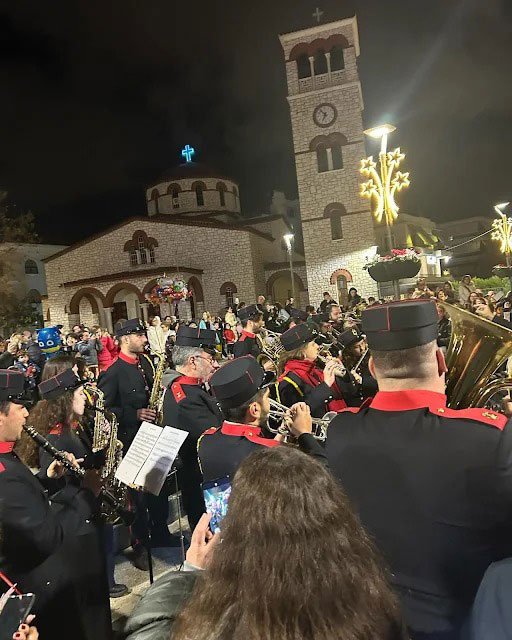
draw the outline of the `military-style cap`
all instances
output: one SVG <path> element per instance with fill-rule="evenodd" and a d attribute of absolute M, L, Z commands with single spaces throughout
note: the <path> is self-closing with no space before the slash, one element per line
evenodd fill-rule
<path fill-rule="evenodd" d="M 239 407 L 255 395 L 260 388 L 267 384 L 267 379 L 264 369 L 256 360 L 253 356 L 248 355 L 237 358 L 228 362 L 216 371 L 212 376 L 210 380 L 210 386 L 214 397 L 222 408 L 232 408 Z"/>
<path fill-rule="evenodd" d="M 262 310 L 256 304 L 253 304 L 243 307 L 236 312 L 240 320 L 244 320 L 242 321 L 253 319 L 258 316 L 262 314 Z"/>
<path fill-rule="evenodd" d="M 281 343 L 286 351 L 290 351 L 298 348 L 305 344 L 314 340 L 317 334 L 305 323 L 302 324 L 299 324 L 285 331 L 281 336 Z"/>
<path fill-rule="evenodd" d="M 20 371 L 3 369 L 5 370 L 0 370 L 0 401 L 14 401 L 20 398 L 24 391 L 24 383 L 25 379 L 24 374 Z"/>
<path fill-rule="evenodd" d="M 321 323 L 325 323 L 329 322 L 329 314 L 325 313 L 318 313 L 312 316 L 312 318 L 315 323 L 319 324 Z"/>
<path fill-rule="evenodd" d="M 290 311 L 290 315 L 295 321 L 299 320 L 300 321 L 304 321 L 304 322 L 308 319 L 308 315 L 307 312 L 300 309 L 294 308 L 293 307 Z"/>
<path fill-rule="evenodd" d="M 215 347 L 217 335 L 214 330 L 206 329 L 202 329 L 186 326 L 180 326 L 177 332 L 175 344 L 178 346 L 199 347 Z"/>
<path fill-rule="evenodd" d="M 337 339 L 338 344 L 341 348 L 345 348 L 355 344 L 360 341 L 365 337 L 363 333 L 356 327 L 351 327 L 340 333 Z"/>
<path fill-rule="evenodd" d="M 389 351 L 406 349 L 423 345 L 436 340 L 438 331 L 438 315 L 435 303 L 430 300 L 407 300 L 402 302 L 395 302 L 376 306 L 365 309 L 362 314 L 362 328 L 367 338 L 369 348 L 378 351 Z"/>
<path fill-rule="evenodd" d="M 115 332 L 115 336 L 118 338 L 124 335 L 145 333 L 146 329 L 143 323 L 138 319 L 131 319 L 129 320 L 120 320 L 116 325 Z"/>
<path fill-rule="evenodd" d="M 83 383 L 71 368 L 69 368 L 59 374 L 48 379 L 38 385 L 38 389 L 41 399 L 49 400 L 50 399 L 55 399 L 62 395 L 66 392 L 77 388 L 83 384 Z"/>

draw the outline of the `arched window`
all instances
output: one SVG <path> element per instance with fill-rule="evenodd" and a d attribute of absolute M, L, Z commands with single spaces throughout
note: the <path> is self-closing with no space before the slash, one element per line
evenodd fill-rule
<path fill-rule="evenodd" d="M 129 253 L 130 262 L 130 266 L 136 266 L 138 263 L 138 257 L 137 250 L 135 249 L 131 249 Z"/>
<path fill-rule="evenodd" d="M 140 258 L 140 264 L 147 264 L 147 257 L 145 243 L 145 238 L 141 235 L 140 235 L 137 240 L 137 246 Z"/>
<path fill-rule="evenodd" d="M 25 262 L 25 274 L 38 274 L 39 272 L 37 264 L 34 260 L 28 258 Z"/>
<path fill-rule="evenodd" d="M 327 64 L 327 60 L 324 49 L 320 49 L 315 52 L 314 59 L 314 71 L 315 75 L 319 75 L 326 74 L 328 70 Z"/>
<path fill-rule="evenodd" d="M 333 146 L 331 149 L 332 169 L 334 170 L 343 168 L 343 159 L 342 150 L 341 146 Z"/>
<path fill-rule="evenodd" d="M 331 236 L 332 240 L 338 240 L 343 238 L 341 215 L 334 212 L 330 217 L 331 231 Z"/>
<path fill-rule="evenodd" d="M 157 189 L 153 189 L 152 193 L 151 194 L 151 200 L 154 201 L 155 205 L 155 213 L 158 214 L 159 212 L 159 193 Z"/>
<path fill-rule="evenodd" d="M 297 65 L 298 77 L 300 79 L 311 77 L 311 67 L 308 55 L 305 53 L 298 57 L 296 61 Z"/>
<path fill-rule="evenodd" d="M 234 305 L 234 296 L 237 292 L 237 288 L 235 284 L 231 282 L 224 282 L 220 289 L 220 294 L 225 296 L 225 306 L 227 307 L 231 306 L 232 308 Z"/>
<path fill-rule="evenodd" d="M 202 185 L 198 183 L 195 187 L 196 198 L 197 206 L 204 206 L 204 189 Z"/>
<path fill-rule="evenodd" d="M 178 209 L 180 205 L 179 202 L 179 194 L 181 190 L 180 186 L 177 184 L 170 184 L 167 190 L 167 192 L 172 198 L 173 209 Z"/>
<path fill-rule="evenodd" d="M 328 150 L 325 145 L 319 145 L 316 150 L 317 156 L 317 160 L 318 172 L 325 172 L 329 170 Z"/>
<path fill-rule="evenodd" d="M 227 189 L 226 185 L 222 182 L 219 182 L 216 187 L 219 194 L 220 206 L 225 208 L 226 204 L 225 196 Z"/>
<path fill-rule="evenodd" d="M 344 54 L 342 46 L 337 45 L 332 48 L 330 54 L 330 63 L 331 71 L 335 71 L 342 70 L 345 68 Z"/>
<path fill-rule="evenodd" d="M 347 279 L 345 275 L 339 275 L 336 281 L 338 296 L 339 304 L 343 306 L 343 307 L 347 306 L 348 302 L 348 286 Z"/>
<path fill-rule="evenodd" d="M 124 246 L 124 251 L 128 252 L 130 266 L 134 267 L 141 264 L 155 263 L 156 259 L 155 253 L 155 249 L 158 245 L 158 241 L 154 238 L 148 237 L 144 231 L 140 230 L 134 232 L 132 239 L 126 242 Z"/>

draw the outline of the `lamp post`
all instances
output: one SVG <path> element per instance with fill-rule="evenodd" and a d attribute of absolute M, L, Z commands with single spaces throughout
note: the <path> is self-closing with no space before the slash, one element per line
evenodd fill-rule
<path fill-rule="evenodd" d="M 400 165 L 405 158 L 399 147 L 388 153 L 387 148 L 388 135 L 396 130 L 395 126 L 388 124 L 384 124 L 364 131 L 365 135 L 381 141 L 379 156 L 379 166 L 377 172 L 377 165 L 372 156 L 362 159 L 360 163 L 360 173 L 369 179 L 360 185 L 360 195 L 371 200 L 374 218 L 379 224 L 384 219 L 386 230 L 389 251 L 393 250 L 393 244 L 391 228 L 398 216 L 399 208 L 395 199 L 395 193 L 410 185 L 409 174 L 397 170 Z M 395 297 L 400 298 L 398 281 L 394 281 Z"/>
<path fill-rule="evenodd" d="M 511 203 L 507 202 L 494 205 L 494 209 L 498 216 L 494 221 L 492 225 L 493 231 L 491 236 L 493 240 L 497 240 L 500 244 L 500 250 L 505 256 L 506 265 L 508 269 L 508 274 L 510 290 L 512 290 L 512 275 L 511 271 L 512 263 L 511 257 L 512 249 L 512 218 L 503 213 L 503 210 Z"/>
<path fill-rule="evenodd" d="M 294 300 L 294 303 L 296 306 L 297 302 L 295 299 L 295 284 L 293 268 L 292 244 L 295 236 L 291 233 L 283 235 L 283 238 L 286 244 L 288 252 L 290 273 L 291 279 L 292 292 L 292 296 Z"/>

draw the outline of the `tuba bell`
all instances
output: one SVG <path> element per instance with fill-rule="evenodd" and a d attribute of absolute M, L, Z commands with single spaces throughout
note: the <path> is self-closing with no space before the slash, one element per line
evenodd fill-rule
<path fill-rule="evenodd" d="M 454 409 L 477 407 L 484 407 L 493 395 L 504 389 L 512 387 L 512 378 L 491 380 L 492 376 L 497 370 L 512 354 L 512 330 L 464 310 L 444 302 L 439 303 L 451 319 L 452 325 L 452 333 L 446 356 L 446 361 L 448 369 L 446 391 L 448 401 L 447 406 Z"/>

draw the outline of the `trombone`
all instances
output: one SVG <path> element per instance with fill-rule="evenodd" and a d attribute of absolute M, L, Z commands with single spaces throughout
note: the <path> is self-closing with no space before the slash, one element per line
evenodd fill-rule
<path fill-rule="evenodd" d="M 286 423 L 291 419 L 289 407 L 269 398 L 271 409 L 268 417 L 280 423 L 278 427 L 274 427 L 269 424 L 267 429 L 272 433 L 279 435 L 286 435 L 286 442 L 292 435 L 289 428 Z M 313 427 L 312 432 L 313 437 L 321 442 L 325 442 L 327 434 L 327 430 L 330 423 L 337 413 L 333 411 L 327 413 L 321 418 L 312 418 Z"/>

